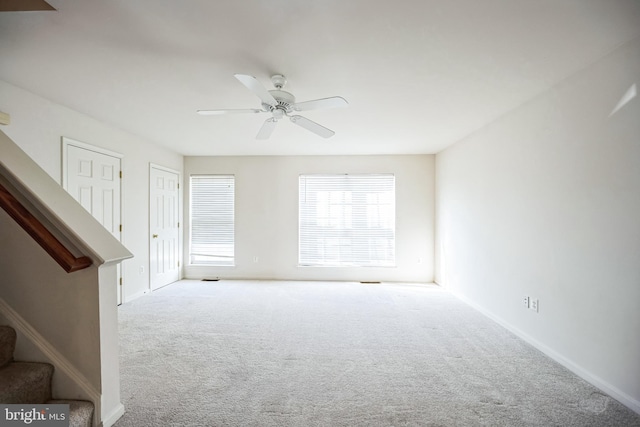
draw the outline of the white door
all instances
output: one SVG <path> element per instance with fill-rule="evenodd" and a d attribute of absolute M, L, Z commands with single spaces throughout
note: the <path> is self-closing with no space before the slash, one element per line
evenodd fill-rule
<path fill-rule="evenodd" d="M 180 279 L 179 212 L 179 173 L 156 165 L 151 165 L 150 170 L 150 279 L 151 289 L 154 290 Z"/>
<path fill-rule="evenodd" d="M 63 137 L 63 148 L 66 159 L 63 166 L 63 187 L 115 237 L 121 242 L 121 156 L 116 153 L 111 153 L 104 150 L 71 140 Z M 114 284 L 117 290 L 117 298 L 118 304 L 122 304 L 122 281 L 120 265 L 118 268 L 118 283 Z"/>

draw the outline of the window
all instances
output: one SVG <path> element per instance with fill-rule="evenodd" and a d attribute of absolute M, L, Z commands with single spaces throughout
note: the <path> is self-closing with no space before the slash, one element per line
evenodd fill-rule
<path fill-rule="evenodd" d="M 395 178 L 393 174 L 368 174 L 366 175 L 300 175 L 299 180 L 299 264 L 311 266 L 395 266 Z"/>
<path fill-rule="evenodd" d="M 190 179 L 190 264 L 200 264 L 222 266 L 234 266 L 234 175 L 193 175 Z"/>

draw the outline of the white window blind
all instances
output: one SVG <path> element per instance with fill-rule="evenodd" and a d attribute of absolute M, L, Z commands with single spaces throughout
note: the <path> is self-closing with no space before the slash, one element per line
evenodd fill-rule
<path fill-rule="evenodd" d="M 346 175 L 299 175 L 299 264 L 311 266 L 395 266 L 395 178 L 393 174 Z"/>
<path fill-rule="evenodd" d="M 192 175 L 190 181 L 190 264 L 221 265 L 219 266 L 234 265 L 234 175 Z"/>

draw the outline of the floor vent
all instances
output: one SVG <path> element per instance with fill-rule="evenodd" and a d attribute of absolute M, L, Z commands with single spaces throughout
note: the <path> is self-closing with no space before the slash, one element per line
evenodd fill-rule
<path fill-rule="evenodd" d="M 381 282 L 379 281 L 360 281 L 361 284 L 381 284 Z"/>
<path fill-rule="evenodd" d="M 202 281 L 209 282 L 213 282 L 218 281 L 221 279 L 217 278 L 203 278 Z"/>

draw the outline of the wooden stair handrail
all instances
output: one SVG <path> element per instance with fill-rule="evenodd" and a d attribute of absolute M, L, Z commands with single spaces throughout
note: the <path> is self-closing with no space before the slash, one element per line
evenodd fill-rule
<path fill-rule="evenodd" d="M 91 259 L 86 256 L 76 257 L 43 225 L 41 221 L 28 211 L 21 202 L 17 199 L 0 183 L 0 205 L 42 248 L 68 273 L 69 273 L 89 267 L 92 263 Z"/>

